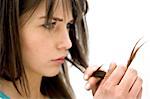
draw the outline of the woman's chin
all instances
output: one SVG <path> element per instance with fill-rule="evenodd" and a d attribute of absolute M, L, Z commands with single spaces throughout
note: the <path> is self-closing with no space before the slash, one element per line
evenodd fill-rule
<path fill-rule="evenodd" d="M 53 77 L 59 74 L 60 73 L 60 69 L 56 70 L 51 71 L 53 72 L 44 73 L 46 74 L 42 76 L 50 77 Z"/>

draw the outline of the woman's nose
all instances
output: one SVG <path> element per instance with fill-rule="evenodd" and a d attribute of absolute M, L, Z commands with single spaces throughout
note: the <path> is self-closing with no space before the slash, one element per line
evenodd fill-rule
<path fill-rule="evenodd" d="M 72 43 L 69 35 L 69 32 L 66 26 L 65 26 L 61 27 L 61 28 L 59 32 L 61 33 L 59 33 L 59 37 L 58 48 L 61 49 L 66 49 L 67 50 L 71 48 L 72 47 Z"/>

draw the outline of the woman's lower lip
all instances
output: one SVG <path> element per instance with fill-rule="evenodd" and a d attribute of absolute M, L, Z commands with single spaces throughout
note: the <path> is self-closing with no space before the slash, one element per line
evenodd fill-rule
<path fill-rule="evenodd" d="M 64 59 L 59 59 L 57 60 L 51 60 L 54 62 L 59 64 L 63 64 L 64 63 Z"/>

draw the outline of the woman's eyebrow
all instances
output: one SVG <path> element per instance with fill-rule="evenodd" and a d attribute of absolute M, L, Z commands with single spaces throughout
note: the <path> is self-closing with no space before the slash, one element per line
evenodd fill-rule
<path fill-rule="evenodd" d="M 54 17 L 51 19 L 58 21 L 63 21 L 63 18 Z"/>
<path fill-rule="evenodd" d="M 56 21 L 61 21 L 61 23 L 64 19 L 63 18 L 53 17 L 52 19 Z M 72 23 L 74 22 L 74 19 L 72 19 L 70 20 L 68 21 Z M 44 18 L 48 18 L 46 16 L 42 16 L 41 18 L 40 16 L 40 19 Z"/>
<path fill-rule="evenodd" d="M 63 18 L 54 17 L 51 19 L 58 21 L 63 21 Z M 41 16 L 40 19 L 47 18 L 46 16 Z"/>

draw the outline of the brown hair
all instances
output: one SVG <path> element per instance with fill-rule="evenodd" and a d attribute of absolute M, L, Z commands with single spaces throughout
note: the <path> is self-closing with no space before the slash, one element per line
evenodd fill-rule
<path fill-rule="evenodd" d="M 22 88 L 24 92 L 28 95 L 30 94 L 28 86 L 28 83 L 23 64 L 22 59 L 20 43 L 19 29 L 20 27 L 20 16 L 30 9 L 36 9 L 39 4 L 42 0 L 0 0 L 0 76 L 1 78 L 12 82 L 18 92 L 19 92 L 21 96 L 22 94 L 21 90 L 18 89 L 18 84 L 17 86 L 16 81 L 19 81 L 19 84 Z M 88 49 L 87 42 L 87 29 L 86 25 L 85 16 L 86 13 L 88 8 L 86 0 L 70 0 L 72 5 L 72 11 L 73 17 L 75 21 L 73 22 L 75 23 L 70 26 L 70 38 L 72 42 L 72 48 L 69 50 L 71 58 L 77 62 L 81 64 L 83 64 L 83 66 L 87 66 L 86 60 L 87 58 Z M 71 87 L 68 76 L 67 68 L 66 64 L 62 64 L 62 70 L 59 74 L 54 77 L 44 77 L 42 78 L 41 87 L 41 92 L 42 94 L 50 97 L 51 98 L 55 98 L 62 99 L 60 98 L 70 99 L 74 98 L 74 94 Z M 53 5 L 58 1 L 56 0 L 47 0 L 47 17 L 48 15 L 47 21 L 52 15 L 55 10 Z M 67 0 L 63 0 L 64 3 Z M 35 10 L 32 12 L 34 13 Z"/>

